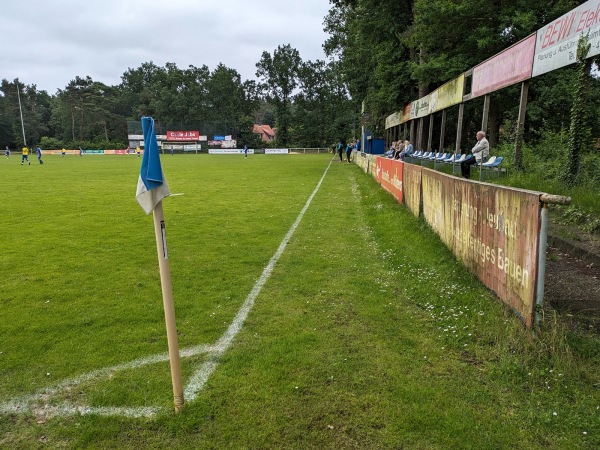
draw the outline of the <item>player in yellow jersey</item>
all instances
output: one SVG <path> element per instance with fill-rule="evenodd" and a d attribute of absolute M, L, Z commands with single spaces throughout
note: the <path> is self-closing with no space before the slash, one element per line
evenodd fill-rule
<path fill-rule="evenodd" d="M 29 151 L 27 147 L 23 147 L 22 150 L 22 160 L 21 165 L 23 165 L 26 160 L 30 166 L 30 162 L 28 158 Z"/>

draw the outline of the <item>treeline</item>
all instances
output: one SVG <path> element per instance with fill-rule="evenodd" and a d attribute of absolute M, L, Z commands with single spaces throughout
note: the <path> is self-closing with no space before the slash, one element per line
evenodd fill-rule
<path fill-rule="evenodd" d="M 325 20 L 325 29 L 330 35 L 324 45 L 327 55 L 339 58 L 341 71 L 352 98 L 365 99 L 371 127 L 377 135 L 383 135 L 384 118 L 409 102 L 424 96 L 443 84 L 520 40 L 583 2 L 570 0 L 516 0 L 512 1 L 474 0 L 331 0 L 332 6 Z M 570 112 L 577 69 L 571 66 L 535 78 L 531 81 L 525 137 L 530 143 L 539 140 L 546 131 L 558 132 L 569 129 Z M 489 120 L 490 141 L 493 147 L 499 140 L 513 138 L 518 111 L 519 97 L 519 85 L 494 93 L 491 97 Z M 595 112 L 600 95 L 600 83 L 597 77 L 590 77 L 589 89 L 586 94 L 586 124 L 591 136 L 600 137 L 600 116 Z M 481 125 L 482 98 L 465 103 L 464 135 L 470 139 Z M 447 137 L 453 135 L 457 112 L 451 109 L 448 118 Z"/>
<path fill-rule="evenodd" d="M 326 147 L 341 138 L 352 138 L 355 129 L 357 109 L 342 80 L 338 62 L 303 61 L 297 50 L 285 44 L 270 53 L 265 51 L 257 65 L 257 80 L 243 80 L 236 70 L 220 64 L 212 71 L 206 66 L 181 69 L 171 62 L 162 67 L 150 62 L 124 72 L 119 85 L 110 86 L 89 77 L 77 76 L 64 88 L 51 95 L 34 85 L 25 85 L 17 81 L 2 80 L 0 91 L 0 143 L 16 149 L 24 144 L 19 109 L 19 94 L 21 100 L 26 141 L 29 146 L 41 144 L 42 148 L 124 148 L 127 144 L 127 123 L 144 115 L 152 115 L 159 125 L 172 129 L 193 129 L 210 136 L 214 134 L 234 135 L 240 145 L 265 146 L 252 131 L 253 123 L 268 124 L 277 128 L 278 136 L 274 146 Z"/>

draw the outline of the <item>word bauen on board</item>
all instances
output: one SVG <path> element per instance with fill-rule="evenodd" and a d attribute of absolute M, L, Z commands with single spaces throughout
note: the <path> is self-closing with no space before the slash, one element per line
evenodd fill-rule
<path fill-rule="evenodd" d="M 497 265 L 498 269 L 502 271 L 511 278 L 523 287 L 527 286 L 530 282 L 530 272 L 515 261 L 511 260 L 506 254 L 505 250 L 501 247 L 493 248 L 478 238 L 472 235 L 464 236 L 458 229 L 454 229 L 454 236 L 458 243 L 465 245 L 475 254 L 479 256 L 483 264 L 487 263 L 493 265 Z"/>

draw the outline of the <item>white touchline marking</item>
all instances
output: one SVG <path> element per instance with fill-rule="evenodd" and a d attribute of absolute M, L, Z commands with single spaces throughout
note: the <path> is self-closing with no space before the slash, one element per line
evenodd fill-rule
<path fill-rule="evenodd" d="M 171 197 L 177 196 L 181 196 L 185 194 L 183 193 L 175 193 L 168 195 Z"/>
<path fill-rule="evenodd" d="M 332 163 L 330 162 L 320 180 L 303 208 L 282 241 L 279 247 L 267 265 L 232 322 L 226 331 L 217 342 L 214 347 L 215 351 L 211 355 L 192 376 L 184 391 L 184 398 L 190 402 L 194 401 L 217 366 L 218 360 L 228 349 L 231 345 L 235 337 L 241 329 L 247 317 L 253 306 L 256 299 L 265 283 L 269 279 L 274 268 L 313 200 L 319 190 Z"/>
<path fill-rule="evenodd" d="M 32 394 L 21 396 L 0 404 L 0 414 L 32 413 L 36 415 L 49 418 L 59 416 L 91 414 L 105 416 L 118 416 L 134 418 L 151 417 L 165 409 L 161 407 L 96 407 L 67 404 L 55 405 L 48 404 L 49 400 L 54 396 L 81 384 L 102 377 L 107 377 L 116 372 L 131 369 L 135 369 L 151 364 L 169 361 L 169 353 L 161 353 L 113 366 L 102 368 L 77 377 L 67 379 L 53 386 L 43 388 Z M 200 345 L 181 350 L 180 357 L 185 358 L 202 354 L 207 354 L 208 358 L 192 376 L 185 390 L 184 396 L 187 402 L 194 401 L 217 366 L 219 358 L 226 352 L 241 329 L 263 286 L 270 277 L 275 266 L 284 251 L 321 186 L 334 159 L 332 159 L 310 197 L 280 244 L 230 325 L 226 331 L 214 345 Z"/>

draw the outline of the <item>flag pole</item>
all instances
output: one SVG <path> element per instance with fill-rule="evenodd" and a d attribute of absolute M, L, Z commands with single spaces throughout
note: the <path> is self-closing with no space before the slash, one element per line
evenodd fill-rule
<path fill-rule="evenodd" d="M 165 318 L 171 374 L 173 388 L 174 404 L 175 412 L 178 413 L 183 410 L 184 400 L 178 341 L 175 318 L 175 313 L 172 289 L 170 267 L 167 248 L 163 208 L 161 199 L 154 209 L 153 215 L 160 274 Z"/>
<path fill-rule="evenodd" d="M 27 147 L 24 124 L 23 118 L 22 107 L 20 96 L 20 84 L 18 80 L 19 79 L 16 79 L 17 85 L 17 90 L 19 107 L 21 123 L 22 127 L 23 138 L 24 142 L 24 146 Z"/>

